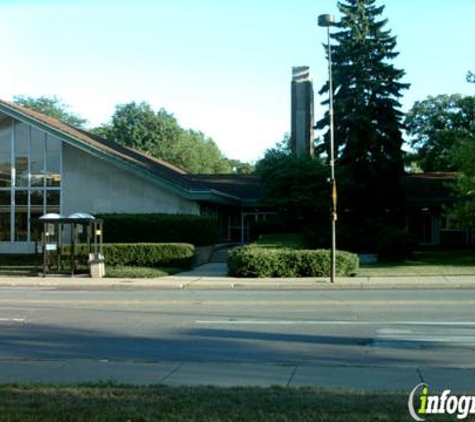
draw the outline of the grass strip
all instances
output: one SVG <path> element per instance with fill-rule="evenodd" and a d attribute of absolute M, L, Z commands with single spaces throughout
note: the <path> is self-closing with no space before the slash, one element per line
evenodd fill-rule
<path fill-rule="evenodd" d="M 126 266 L 106 266 L 106 277 L 113 278 L 151 278 L 162 277 L 175 274 L 184 270 L 173 267 L 162 267 L 158 268 L 152 267 Z"/>
<path fill-rule="evenodd" d="M 312 388 L 284 388 L 280 387 L 262 388 L 249 387 L 245 388 L 187 387 L 176 388 L 163 386 L 140 387 L 111 384 L 81 385 L 71 386 L 13 385 L 0 386 L 0 421 L 16 422 L 49 421 L 85 421 L 89 422 L 118 421 L 212 421 L 281 422 L 290 421 L 321 422 L 333 421 L 337 422 L 382 421 L 410 421 L 407 409 L 407 392 L 395 393 L 352 392 L 340 390 L 324 390 Z M 430 420 L 444 420 L 436 417 Z"/>

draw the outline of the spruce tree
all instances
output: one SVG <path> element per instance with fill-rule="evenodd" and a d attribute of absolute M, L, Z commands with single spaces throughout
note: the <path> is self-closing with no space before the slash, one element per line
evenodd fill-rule
<path fill-rule="evenodd" d="M 377 7 L 374 0 L 343 0 L 338 3 L 338 8 L 343 16 L 331 36 L 332 68 L 334 80 L 334 108 L 336 167 L 340 174 L 339 199 L 340 218 L 344 215 L 343 211 L 354 220 L 361 222 L 363 218 L 373 219 L 391 214 L 400 207 L 401 201 L 400 181 L 403 175 L 402 126 L 403 113 L 399 112 L 401 92 L 410 85 L 399 82 L 406 72 L 395 68 L 391 62 L 399 54 L 395 51 L 396 39 L 385 27 L 388 21 L 380 17 L 384 10 L 384 6 Z M 328 128 L 328 113 L 317 124 L 318 130 Z M 330 84 L 326 83 L 319 94 L 328 94 Z M 328 129 L 324 136 L 325 144 L 329 144 L 329 134 Z M 321 103 L 328 106 L 328 100 Z"/>

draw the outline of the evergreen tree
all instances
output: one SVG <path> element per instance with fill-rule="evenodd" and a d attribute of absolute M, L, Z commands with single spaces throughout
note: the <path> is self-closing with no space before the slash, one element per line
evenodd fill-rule
<path fill-rule="evenodd" d="M 351 215 L 360 222 L 362 217 L 372 218 L 387 215 L 387 209 L 394 210 L 399 207 L 402 199 L 400 195 L 400 183 L 404 169 L 402 145 L 403 141 L 401 134 L 403 114 L 399 111 L 401 92 L 410 85 L 399 82 L 404 75 L 404 71 L 395 68 L 391 62 L 399 54 L 394 51 L 397 39 L 385 27 L 388 20 L 380 18 L 384 10 L 384 6 L 377 7 L 374 0 L 343 0 L 337 3 L 342 16 L 341 22 L 337 24 L 338 30 L 332 34 L 332 70 L 334 78 L 334 110 L 336 166 L 345 176 L 348 191 L 340 193 L 339 209 L 349 210 Z M 317 129 L 325 129 L 328 125 L 328 113 L 317 124 Z M 328 129 L 324 136 L 325 145 L 329 146 L 329 134 Z M 328 93 L 329 87 L 328 83 L 321 89 L 320 94 Z M 322 103 L 328 105 L 328 100 Z"/>

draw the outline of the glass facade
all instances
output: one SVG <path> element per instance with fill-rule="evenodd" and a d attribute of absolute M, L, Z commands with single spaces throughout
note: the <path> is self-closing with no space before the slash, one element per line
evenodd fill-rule
<path fill-rule="evenodd" d="M 36 235 L 32 232 L 31 220 L 37 218 L 46 213 L 61 213 L 62 148 L 60 140 L 54 136 L 23 123 L 5 116 L 0 122 L 0 242 L 28 242 L 36 240 Z"/>

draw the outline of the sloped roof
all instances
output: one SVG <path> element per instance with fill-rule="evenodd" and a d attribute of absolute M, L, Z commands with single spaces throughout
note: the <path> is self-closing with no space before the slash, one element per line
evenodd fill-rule
<path fill-rule="evenodd" d="M 187 177 L 194 183 L 203 187 L 227 193 L 227 194 L 238 197 L 243 201 L 252 202 L 256 202 L 262 197 L 263 191 L 263 183 L 259 176 L 251 174 L 198 174 L 200 175 L 194 174 Z"/>
<path fill-rule="evenodd" d="M 148 178 L 152 177 L 160 181 L 170 188 L 191 199 L 218 202 L 238 203 L 242 200 L 248 201 L 252 199 L 256 201 L 260 198 L 260 190 L 256 187 L 258 178 L 245 175 L 191 175 L 182 169 L 167 162 L 137 151 L 65 123 L 59 120 L 52 118 L 10 102 L 0 100 L 0 111 L 57 135 L 79 147 L 100 157 L 129 168 Z"/>
<path fill-rule="evenodd" d="M 439 205 L 453 203 L 459 200 L 453 193 L 453 185 L 459 174 L 455 172 L 433 172 L 431 173 L 409 174 L 405 176 L 402 183 L 407 201 L 409 205 L 425 206 L 434 205 Z"/>

